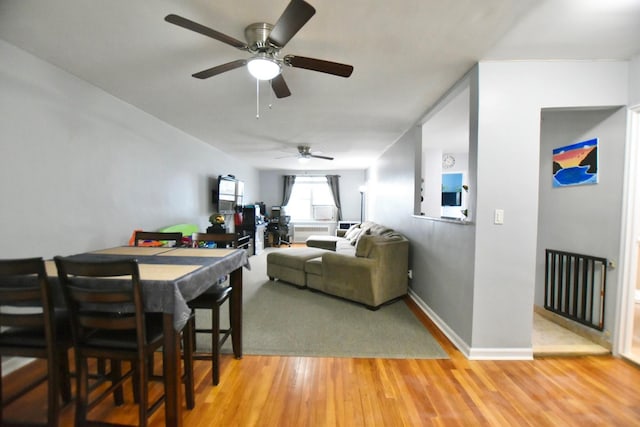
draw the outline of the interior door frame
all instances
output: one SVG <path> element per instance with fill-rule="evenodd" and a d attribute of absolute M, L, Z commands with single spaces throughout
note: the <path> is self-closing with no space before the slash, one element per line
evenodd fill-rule
<path fill-rule="evenodd" d="M 613 344 L 613 353 L 633 360 L 640 363 L 640 355 L 632 356 L 631 351 L 631 346 L 634 330 L 634 316 L 635 292 L 638 268 L 638 257 L 640 249 L 640 187 L 638 183 L 640 175 L 640 104 L 628 109 L 628 118 L 627 137 L 625 153 L 625 163 L 624 189 L 623 194 L 627 195 L 624 201 L 621 234 L 621 263 L 620 278 L 621 288 L 618 294 L 617 309 L 618 314 L 616 333 Z"/>

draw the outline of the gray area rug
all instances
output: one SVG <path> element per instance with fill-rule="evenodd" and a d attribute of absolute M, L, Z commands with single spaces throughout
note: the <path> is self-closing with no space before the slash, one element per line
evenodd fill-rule
<path fill-rule="evenodd" d="M 409 309 L 403 301 L 398 301 L 373 312 L 360 305 L 306 289 L 302 290 L 284 282 L 269 281 L 266 275 L 266 254 L 271 250 L 288 250 L 271 248 L 261 254 L 250 258 L 251 270 L 244 270 L 243 285 L 244 316 L 243 321 L 243 350 L 244 354 L 334 357 L 380 358 L 447 359 L 448 355 Z M 210 342 L 205 335 L 197 335 L 197 348 L 210 348 Z M 197 322 L 210 322 L 206 312 L 198 313 Z M 223 326 L 228 323 L 226 303 L 221 313 Z M 223 352 L 231 353 L 230 338 L 223 348 Z"/>

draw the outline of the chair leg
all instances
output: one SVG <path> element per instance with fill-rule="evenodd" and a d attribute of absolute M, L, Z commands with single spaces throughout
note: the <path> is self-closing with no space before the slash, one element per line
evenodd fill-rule
<path fill-rule="evenodd" d="M 70 402 L 72 398 L 71 391 L 71 379 L 69 359 L 69 354 L 68 350 L 65 350 L 60 353 L 58 364 L 58 373 L 60 380 L 60 392 L 62 399 L 65 404 Z"/>
<path fill-rule="evenodd" d="M 0 361 L 0 425 L 3 425 L 3 406 L 4 406 L 2 402 L 4 401 L 3 396 L 2 374 L 2 364 Z"/>
<path fill-rule="evenodd" d="M 186 403 L 188 409 L 193 409 L 195 406 L 194 385 L 193 366 L 194 337 L 195 323 L 195 315 L 188 322 L 183 333 L 184 374 L 184 378 Z"/>
<path fill-rule="evenodd" d="M 111 360 L 111 372 L 110 372 L 112 384 L 113 384 L 120 380 L 122 375 L 121 366 L 121 360 Z M 113 395 L 115 405 L 118 406 L 122 405 L 124 402 L 123 391 L 122 386 L 120 386 L 114 390 Z"/>
<path fill-rule="evenodd" d="M 77 393 L 76 401 L 75 426 L 87 426 L 88 398 L 88 364 L 86 358 L 76 357 L 76 395 Z"/>
<path fill-rule="evenodd" d="M 132 360 L 132 369 L 134 369 L 134 373 L 132 377 L 132 381 L 133 395 L 134 403 L 139 404 L 140 404 L 140 396 L 139 392 L 140 388 L 138 383 L 139 379 L 137 372 L 140 368 L 141 367 L 137 365 Z"/>
<path fill-rule="evenodd" d="M 47 389 L 47 415 L 48 425 L 54 427 L 58 427 L 59 393 L 61 389 L 61 379 L 59 373 L 59 369 L 61 361 L 59 352 L 54 350 L 51 355 L 47 360 L 47 376 L 48 380 Z"/>
<path fill-rule="evenodd" d="M 220 308 L 218 304 L 214 304 L 212 308 L 212 326 L 211 337 L 212 359 L 212 379 L 213 385 L 219 385 L 219 374 L 220 336 Z"/>
<path fill-rule="evenodd" d="M 148 372 L 150 377 L 153 377 L 154 375 L 155 370 L 154 367 L 154 356 L 152 353 L 147 359 Z"/>
<path fill-rule="evenodd" d="M 101 375 L 106 375 L 106 360 L 103 358 L 98 358 L 97 361 L 97 373 Z"/>
<path fill-rule="evenodd" d="M 148 393 L 148 384 L 149 376 L 147 366 L 145 366 L 145 360 L 139 358 L 138 360 L 131 363 L 136 363 L 137 367 L 134 372 L 137 379 L 137 386 L 139 398 L 138 408 L 139 410 L 139 427 L 146 427 L 148 422 L 147 417 Z"/>

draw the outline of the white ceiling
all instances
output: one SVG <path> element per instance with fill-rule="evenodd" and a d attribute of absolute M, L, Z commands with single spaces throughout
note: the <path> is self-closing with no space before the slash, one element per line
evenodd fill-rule
<path fill-rule="evenodd" d="M 256 82 L 242 68 L 203 80 L 194 79 L 191 74 L 232 60 L 248 58 L 249 54 L 215 40 L 165 22 L 163 17 L 173 12 L 243 41 L 244 26 L 261 20 L 274 24 L 290 1 L 212 0 L 107 0 L 0 0 L 0 37 L 168 123 L 261 169 L 364 169 L 421 117 L 442 94 L 480 59 L 627 59 L 640 52 L 640 0 L 401 0 L 309 0 L 317 12 L 283 50 L 282 54 L 295 54 L 354 65 L 354 73 L 348 79 L 301 69 L 287 68 L 282 72 L 293 95 L 283 99 L 275 99 L 266 83 L 260 87 L 260 118 L 256 120 Z M 332 161 L 315 159 L 303 166 L 295 160 L 296 148 L 301 143 L 336 159 Z"/>

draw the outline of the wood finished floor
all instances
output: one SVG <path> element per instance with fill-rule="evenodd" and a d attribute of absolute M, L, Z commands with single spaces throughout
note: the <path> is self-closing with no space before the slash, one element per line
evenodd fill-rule
<path fill-rule="evenodd" d="M 532 361 L 468 361 L 418 309 L 409 301 L 410 306 L 447 352 L 450 360 L 410 360 L 249 356 L 237 361 L 229 355 L 223 356 L 220 386 L 211 386 L 210 363 L 196 360 L 196 408 L 184 413 L 184 427 L 213 426 L 581 426 L 640 426 L 640 368 L 612 356 L 560 357 L 539 358 Z M 32 421 L 44 419 L 46 387 L 42 386 L 5 410 L 6 416 Z M 130 403 L 115 408 L 111 399 L 106 399 L 92 414 L 112 422 L 136 424 L 136 407 Z M 4 392 L 11 394 L 15 388 L 43 370 L 43 365 L 36 362 L 7 376 L 3 382 Z M 73 404 L 62 411 L 61 426 L 73 425 Z M 162 409 L 151 417 L 150 426 L 164 426 L 164 415 Z M 152 386 L 152 394 L 161 392 L 160 384 Z M 131 402 L 130 387 L 127 387 L 127 401 Z"/>

